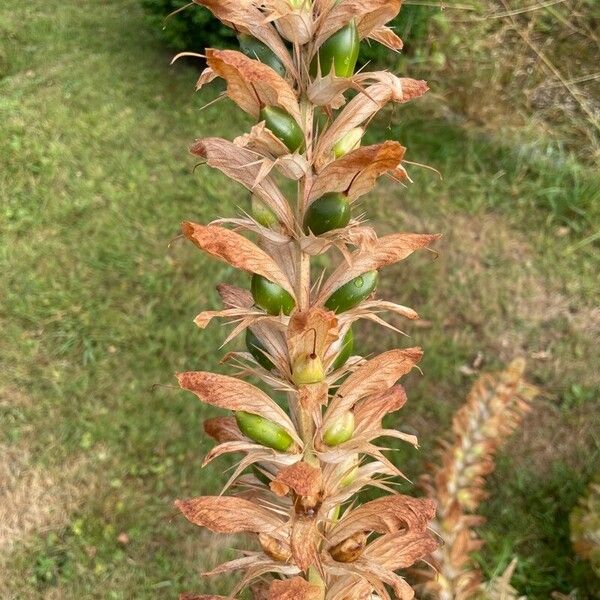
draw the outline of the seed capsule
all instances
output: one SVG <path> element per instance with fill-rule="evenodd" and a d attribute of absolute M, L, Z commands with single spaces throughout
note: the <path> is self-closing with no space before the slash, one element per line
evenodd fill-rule
<path fill-rule="evenodd" d="M 344 195 L 340 193 L 327 193 L 311 203 L 306 212 L 304 222 L 304 229 L 308 234 L 309 231 L 318 236 L 331 230 L 345 227 L 349 222 L 351 216 L 351 212 L 349 203 Z"/>
<path fill-rule="evenodd" d="M 360 145 L 364 130 L 360 127 L 355 127 L 338 140 L 334 146 L 333 151 L 335 158 L 339 158 L 358 148 Z"/>
<path fill-rule="evenodd" d="M 250 328 L 247 328 L 245 338 L 246 347 L 250 353 L 261 366 L 267 370 L 271 370 L 274 366 L 270 359 L 264 354 L 265 348 L 260 341 L 258 337 L 254 334 Z"/>
<path fill-rule="evenodd" d="M 291 560 L 292 556 L 289 544 L 286 544 L 282 541 L 274 537 L 268 535 L 264 533 L 260 533 L 258 536 L 259 542 L 265 554 L 274 560 L 280 562 L 287 562 Z"/>
<path fill-rule="evenodd" d="M 336 562 L 348 563 L 356 561 L 362 554 L 367 542 L 367 533 L 363 532 L 358 532 L 333 547 L 329 548 L 329 553 Z"/>
<path fill-rule="evenodd" d="M 270 228 L 278 222 L 277 218 L 274 212 L 259 199 L 253 195 L 251 201 L 251 212 L 254 219 L 264 227 Z"/>
<path fill-rule="evenodd" d="M 246 34 L 239 34 L 238 39 L 242 53 L 251 58 L 259 61 L 267 65 L 277 72 L 281 76 L 285 76 L 286 70 L 284 66 L 272 50 L 262 42 L 251 36 Z"/>
<path fill-rule="evenodd" d="M 261 416 L 243 411 L 239 411 L 235 413 L 236 421 L 241 432 L 247 437 L 259 444 L 283 452 L 288 450 L 293 443 L 291 436 L 279 425 Z"/>
<path fill-rule="evenodd" d="M 314 354 L 306 356 L 302 356 L 294 360 L 292 366 L 292 379 L 297 386 L 317 383 L 323 380 L 325 375 L 323 364 L 320 358 Z"/>
<path fill-rule="evenodd" d="M 256 304 L 268 313 L 272 315 L 278 315 L 282 312 L 288 316 L 295 306 L 295 302 L 292 296 L 283 288 L 277 284 L 272 282 L 258 274 L 254 274 L 251 283 L 251 292 Z"/>
<path fill-rule="evenodd" d="M 297 150 L 302 151 L 304 147 L 304 133 L 294 118 L 290 116 L 287 112 L 277 107 L 267 106 L 260 111 L 260 118 L 265 121 L 267 128 L 278 138 L 282 141 L 291 152 L 295 152 Z"/>
<path fill-rule="evenodd" d="M 355 21 L 353 20 L 348 24 L 337 31 L 322 44 L 318 52 L 318 60 L 316 56 L 311 63 L 311 75 L 314 77 L 317 73 L 317 65 L 320 65 L 321 75 L 325 76 L 329 74 L 333 67 L 336 77 L 351 77 L 354 72 L 360 48 L 360 41 Z"/>
<path fill-rule="evenodd" d="M 350 410 L 337 419 L 323 434 L 323 441 L 329 446 L 333 447 L 341 444 L 351 439 L 355 428 L 355 422 L 354 415 Z"/>
<path fill-rule="evenodd" d="M 353 346 L 354 340 L 352 329 L 348 329 L 348 330 L 343 339 L 341 347 L 339 352 L 336 358 L 332 364 L 332 369 L 336 370 L 340 368 L 345 364 L 352 354 L 353 350 Z"/>
<path fill-rule="evenodd" d="M 344 312 L 356 306 L 370 295 L 377 285 L 378 271 L 370 271 L 355 278 L 343 285 L 334 292 L 325 303 L 325 307 L 337 313 Z"/>

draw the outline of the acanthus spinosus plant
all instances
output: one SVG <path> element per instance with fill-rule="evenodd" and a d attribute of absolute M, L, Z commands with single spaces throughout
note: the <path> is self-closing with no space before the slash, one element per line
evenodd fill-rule
<path fill-rule="evenodd" d="M 379 270 L 433 244 L 438 235 L 399 233 L 379 237 L 360 217 L 355 206 L 383 174 L 399 182 L 409 180 L 402 163 L 405 148 L 393 140 L 362 147 L 361 139 L 371 118 L 388 103 L 404 103 L 427 92 L 427 84 L 383 71 L 353 73 L 362 40 L 373 40 L 398 51 L 403 43 L 385 24 L 399 12 L 401 0 L 196 0 L 239 35 L 241 51 L 207 49 L 198 89 L 217 78 L 225 79 L 227 96 L 257 121 L 250 131 L 231 141 L 214 137 L 197 140 L 190 151 L 252 193 L 252 215 L 220 219 L 208 225 L 184 222 L 183 234 L 205 252 L 249 274 L 249 290 L 222 283 L 217 287 L 225 308 L 201 313 L 194 322 L 203 329 L 215 316 L 230 319 L 235 326 L 226 341 L 244 333 L 248 352 L 231 352 L 226 358 L 238 368 L 235 377 L 203 372 L 179 373 L 179 386 L 196 394 L 202 401 L 234 413 L 205 421 L 205 432 L 218 442 L 205 459 L 205 464 L 228 452 L 241 457 L 225 487 L 232 495 L 206 496 L 177 501 L 176 505 L 190 522 L 218 533 L 250 533 L 256 537 L 256 548 L 214 569 L 211 574 L 243 573 L 230 598 L 249 586 L 255 598 L 313 600 L 412 599 L 414 591 L 399 573 L 433 552 L 438 543 L 427 527 L 435 512 L 435 502 L 395 493 L 389 479 L 403 475 L 374 442 L 385 435 L 416 445 L 416 437 L 382 426 L 383 417 L 403 407 L 407 397 L 398 380 L 414 368 L 423 354 L 419 348 L 389 350 L 366 360 L 353 351 L 352 325 L 361 318 L 389 326 L 380 315 L 387 311 L 408 319 L 418 318 L 413 309 L 373 297 Z M 333 271 L 311 281 L 311 258 L 333 250 L 339 260 Z M 356 503 L 356 493 L 371 485 L 389 494 L 363 504 Z M 285 196 L 280 182 L 285 178 L 297 182 L 294 197 Z M 270 397 L 283 391 L 288 399 L 285 409 Z M 255 377 L 274 393 L 269 394 L 244 379 Z"/>

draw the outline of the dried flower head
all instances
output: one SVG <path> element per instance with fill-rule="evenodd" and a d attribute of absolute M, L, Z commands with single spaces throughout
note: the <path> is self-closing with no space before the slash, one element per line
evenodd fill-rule
<path fill-rule="evenodd" d="M 453 439 L 442 444 L 440 463 L 430 466 L 430 472 L 420 480 L 428 496 L 437 502 L 437 514 L 433 527 L 444 543 L 432 554 L 431 561 L 436 571 L 413 569 L 413 575 L 419 583 L 416 587 L 423 597 L 444 600 L 461 600 L 479 596 L 482 590 L 482 574 L 471 562 L 470 554 L 481 547 L 482 543 L 473 529 L 483 522 L 483 518 L 474 514 L 480 503 L 486 498 L 485 479 L 494 469 L 494 456 L 500 446 L 521 422 L 538 390 L 523 379 L 525 367 L 524 359 L 516 359 L 501 373 L 482 375 L 474 384 L 465 403 L 457 412 L 453 421 Z M 487 589 L 499 590 L 505 581 L 505 577 Z M 503 589 L 508 590 L 509 576 Z M 514 566 L 506 572 L 512 573 Z"/>
<path fill-rule="evenodd" d="M 239 34 L 243 51 L 206 49 L 206 66 L 197 83 L 199 89 L 219 77 L 226 82 L 226 95 L 257 122 L 232 141 L 214 137 L 195 140 L 190 152 L 246 188 L 252 195 L 252 214 L 221 218 L 208 225 L 187 222 L 182 225 L 183 235 L 205 253 L 249 274 L 249 290 L 222 283 L 217 287 L 224 308 L 200 313 L 194 321 L 202 329 L 216 318 L 226 318 L 233 326 L 225 343 L 244 333 L 248 351 L 228 353 L 224 360 L 234 367 L 233 377 L 201 371 L 178 374 L 179 385 L 209 404 L 234 414 L 206 420 L 204 429 L 218 443 L 205 458 L 204 465 L 226 453 L 235 453 L 238 462 L 224 488 L 231 496 L 204 496 L 175 502 L 188 521 L 217 533 L 246 533 L 255 537 L 255 549 L 210 571 L 213 575 L 242 571 L 231 598 L 248 586 L 256 599 L 325 600 L 410 599 L 415 593 L 399 573 L 433 552 L 438 544 L 427 528 L 436 511 L 434 501 L 396 494 L 388 482 L 401 473 L 376 443 L 380 437 L 394 437 L 416 446 L 415 436 L 383 427 L 384 416 L 402 408 L 407 396 L 397 381 L 415 367 L 423 355 L 419 348 L 389 350 L 367 360 L 354 351 L 352 325 L 362 318 L 395 329 L 380 316 L 387 311 L 408 319 L 419 318 L 413 309 L 373 297 L 380 270 L 430 246 L 439 236 L 419 233 L 399 233 L 379 237 L 355 210 L 357 200 L 369 193 L 383 175 L 398 183 L 409 179 L 402 163 L 406 149 L 395 140 L 361 147 L 361 138 L 371 119 L 388 103 L 404 103 L 427 92 L 425 82 L 398 77 L 386 71 L 353 73 L 360 41 L 369 39 L 398 50 L 403 43 L 385 24 L 399 12 L 401 0 L 194 0 Z M 337 250 L 337 267 L 316 281 L 311 280 L 310 257 Z M 388 494 L 364 504 L 356 503 L 356 494 L 369 486 Z M 288 199 L 280 184 L 282 177 L 297 182 L 297 196 Z M 263 388 L 286 394 L 287 404 L 283 409 Z M 261 388 L 245 380 L 250 377 L 261 382 Z"/>

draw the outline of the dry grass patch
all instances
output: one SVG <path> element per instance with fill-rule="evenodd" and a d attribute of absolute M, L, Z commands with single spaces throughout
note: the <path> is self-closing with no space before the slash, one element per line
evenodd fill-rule
<path fill-rule="evenodd" d="M 597 434 L 600 429 L 600 415 L 593 402 L 575 408 L 570 411 L 567 426 L 564 412 L 548 401 L 538 401 L 535 410 L 528 416 L 523 427 L 507 447 L 506 453 L 512 457 L 515 468 L 523 467 L 534 472 L 540 477 L 549 472 L 554 464 L 560 464 L 569 469 L 585 472 L 585 466 L 589 461 L 589 449 L 595 447 Z"/>
<path fill-rule="evenodd" d="M 17 443 L 0 443 L 0 596 L 4 598 L 25 597 L 21 589 L 15 597 L 15 585 L 23 585 L 23 575 L 12 571 L 8 566 L 14 551 L 22 550 L 33 538 L 65 527 L 70 521 L 74 512 L 80 509 L 96 487 L 96 477 L 90 475 L 90 461 L 85 456 L 74 456 L 60 464 L 47 465 L 38 462 L 31 449 L 36 434 L 29 427 L 23 426 Z M 0 390 L 0 407 L 4 412 L 9 410 L 26 412 L 32 408 L 33 400 L 21 390 L 12 387 Z"/>
<path fill-rule="evenodd" d="M 21 443 L 15 446 L 0 445 L 0 480 L 4 483 L 0 489 L 0 556 L 4 555 L 16 545 L 25 542 L 31 534 L 41 534 L 66 525 L 73 512 L 78 509 L 93 489 L 93 483 L 85 476 L 89 466 L 87 459 L 78 457 L 60 466 L 48 467 L 36 465 L 26 444 Z"/>

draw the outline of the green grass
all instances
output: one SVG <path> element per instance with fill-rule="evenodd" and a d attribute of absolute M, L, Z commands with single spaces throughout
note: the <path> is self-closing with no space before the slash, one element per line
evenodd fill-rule
<path fill-rule="evenodd" d="M 10 598 L 171 598 L 183 590 L 227 591 L 228 581 L 201 581 L 200 572 L 237 543 L 198 532 L 178 518 L 172 508 L 173 498 L 218 491 L 228 461 L 222 460 L 201 471 L 200 461 L 210 445 L 201 434 L 201 421 L 210 411 L 174 388 L 174 371 L 197 368 L 221 370 L 223 329 L 216 325 L 201 333 L 191 322 L 197 311 L 216 304 L 215 283 L 240 280 L 238 275 L 175 239 L 181 219 L 207 221 L 248 202 L 243 190 L 204 168 L 196 169 L 185 148 L 196 136 L 216 134 L 231 138 L 247 126 L 247 120 L 224 101 L 201 112 L 211 93 L 192 94 L 198 71 L 185 63 L 173 68 L 135 1 L 22 3 L 10 0 L 0 9 L 0 222 L 2 234 L 0 300 L 0 448 L 29 449 L 29 466 L 58 480 L 71 462 L 78 463 L 74 507 L 64 519 L 50 519 L 47 527 L 30 532 L 6 556 L 0 578 L 0 596 Z M 598 181 L 589 170 L 561 152 L 513 148 L 441 119 L 427 102 L 385 113 L 372 137 L 394 136 L 409 147 L 408 159 L 433 165 L 445 174 L 444 181 L 417 167 L 410 168 L 416 183 L 403 192 L 384 184 L 363 206 L 381 231 L 402 228 L 445 232 L 438 260 L 426 254 L 388 271 L 381 293 L 415 307 L 431 324 L 429 329 L 408 328 L 409 341 L 361 326 L 358 336 L 369 352 L 407 342 L 425 346 L 424 376 L 408 379 L 410 401 L 396 423 L 420 431 L 422 451 L 403 451 L 396 457 L 409 477 L 416 479 L 436 434 L 444 431 L 471 382 L 458 369 L 483 351 L 486 368 L 499 367 L 515 355 L 547 352 L 547 358 L 530 360 L 530 376 L 547 394 L 506 452 L 490 485 L 496 496 L 484 509 L 490 520 L 483 533 L 488 543 L 479 558 L 487 573 L 516 555 L 521 559 L 516 584 L 532 598 L 547 598 L 551 591 L 578 588 L 582 598 L 591 597 L 590 570 L 569 551 L 566 516 L 600 457 L 592 432 L 598 421 L 598 352 L 596 341 L 599 317 L 594 305 L 597 282 Z M 117 539 L 125 531 L 128 544 Z"/>

